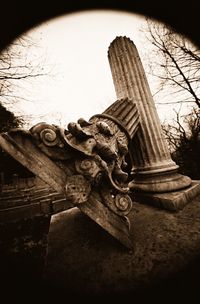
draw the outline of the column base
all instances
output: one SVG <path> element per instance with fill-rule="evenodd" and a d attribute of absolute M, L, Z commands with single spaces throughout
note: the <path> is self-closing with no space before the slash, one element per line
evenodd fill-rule
<path fill-rule="evenodd" d="M 192 182 L 192 180 L 187 176 L 178 173 L 174 170 L 170 171 L 156 174 L 140 173 L 135 175 L 133 180 L 129 182 L 129 186 L 130 190 L 137 192 L 141 192 L 162 193 L 175 191 L 183 189 L 190 186 Z"/>
<path fill-rule="evenodd" d="M 132 199 L 136 201 L 141 203 L 155 206 L 164 209 L 172 211 L 177 211 L 183 209 L 185 205 L 191 202 L 193 198 L 195 198 L 199 193 L 200 195 L 200 181 L 192 181 L 192 184 L 188 187 L 182 190 L 165 193 L 152 193 L 136 192 L 132 191 Z"/>

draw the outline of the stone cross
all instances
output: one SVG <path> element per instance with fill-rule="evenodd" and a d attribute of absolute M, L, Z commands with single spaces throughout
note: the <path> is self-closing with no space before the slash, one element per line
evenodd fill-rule
<path fill-rule="evenodd" d="M 133 168 L 132 167 L 133 180 L 129 185 L 134 192 L 136 198 L 143 202 L 154 203 L 167 209 L 174 210 L 182 208 L 187 201 L 199 191 L 199 185 L 193 184 L 190 178 L 177 172 L 178 168 L 176 164 L 171 158 L 162 130 L 161 125 L 152 96 L 141 60 L 135 45 L 128 37 L 117 37 L 110 45 L 108 55 L 110 66 L 115 87 L 117 98 L 123 98 L 128 97 L 136 104 L 140 118 L 140 127 L 132 142 L 131 152 Z M 179 192 L 185 189 L 184 193 Z"/>

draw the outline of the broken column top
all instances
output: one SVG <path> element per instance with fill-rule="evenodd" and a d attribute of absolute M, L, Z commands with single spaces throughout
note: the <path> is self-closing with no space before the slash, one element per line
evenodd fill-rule
<path fill-rule="evenodd" d="M 116 36 L 116 38 L 111 42 L 109 47 L 108 50 L 108 55 L 109 53 L 110 48 L 114 45 L 112 44 L 114 44 L 118 41 L 120 41 L 120 42 L 124 40 L 128 40 L 130 42 L 136 47 L 136 46 L 133 41 L 133 39 L 132 41 L 129 37 L 125 36 Z"/>

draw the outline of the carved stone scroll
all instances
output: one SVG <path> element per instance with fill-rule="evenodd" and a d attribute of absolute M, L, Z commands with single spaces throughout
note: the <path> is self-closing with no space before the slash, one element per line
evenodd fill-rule
<path fill-rule="evenodd" d="M 18 129 L 8 133 L 0 135 L 0 146 L 30 170 L 59 192 L 64 193 L 70 207 L 75 205 L 82 211 L 116 238 L 127 247 L 131 247 L 132 245 L 129 239 L 129 231 L 130 225 L 127 216 L 130 211 L 132 206 L 132 202 L 129 196 L 128 177 L 128 173 L 126 170 L 126 158 L 129 148 L 129 143 L 137 131 L 139 124 L 139 116 L 135 104 L 126 98 L 117 101 L 101 114 L 95 115 L 87 122 L 82 117 L 75 123 L 69 123 L 66 130 L 54 125 L 50 125 L 46 123 L 39 123 L 34 126 L 28 131 Z"/>

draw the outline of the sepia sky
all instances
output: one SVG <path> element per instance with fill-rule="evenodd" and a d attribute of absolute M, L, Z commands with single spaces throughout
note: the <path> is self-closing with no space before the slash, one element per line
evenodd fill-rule
<path fill-rule="evenodd" d="M 71 121 L 75 121 L 80 117 L 88 119 L 94 114 L 103 112 L 116 98 L 107 55 L 108 48 L 113 39 L 117 36 L 126 36 L 132 39 L 137 47 L 146 71 L 148 71 L 148 60 L 152 47 L 145 37 L 145 33 L 142 30 L 146 25 L 145 17 L 129 13 L 114 11 L 88 11 L 63 16 L 48 21 L 29 31 L 27 35 L 38 45 L 24 55 L 27 61 L 32 61 L 43 58 L 42 63 L 44 71 L 47 71 L 47 75 L 39 78 L 29 80 L 23 83 L 16 95 L 21 96 L 21 101 L 15 104 L 12 108 L 16 114 L 20 114 L 32 116 L 29 124 L 32 125 L 40 121 L 65 125 Z M 157 108 L 161 121 L 172 119 L 174 106 L 170 106 L 158 105 Z M 157 89 L 156 79 L 149 74 L 147 75 L 152 93 L 154 93 Z"/>

